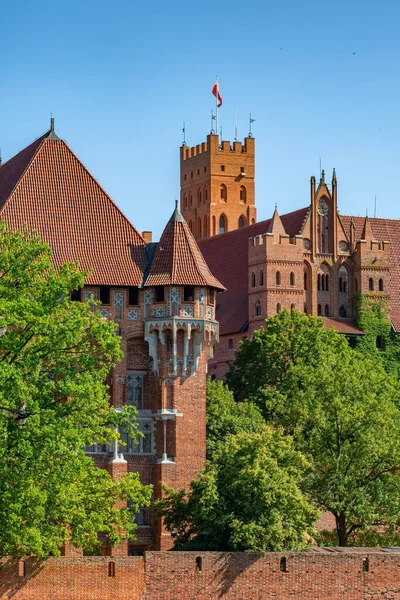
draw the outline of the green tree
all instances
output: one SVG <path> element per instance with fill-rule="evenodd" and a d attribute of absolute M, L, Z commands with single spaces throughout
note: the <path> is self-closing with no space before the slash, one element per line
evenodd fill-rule
<path fill-rule="evenodd" d="M 312 466 L 304 479 L 303 487 L 321 509 L 332 512 L 335 517 L 339 545 L 347 545 L 356 535 L 365 537 L 367 531 L 377 527 L 392 532 L 400 520 L 400 440 L 399 385 L 396 379 L 386 373 L 380 361 L 373 360 L 350 348 L 345 338 L 334 331 L 324 329 L 321 320 L 294 313 L 283 312 L 267 321 L 266 329 L 255 333 L 254 342 L 249 341 L 239 350 L 231 381 L 243 381 L 254 374 L 254 355 L 262 356 L 263 365 L 258 367 L 259 381 L 252 384 L 253 398 L 263 408 L 267 420 L 292 435 L 297 449 L 305 453 Z M 250 361 L 246 364 L 242 351 Z"/>
<path fill-rule="evenodd" d="M 246 432 L 250 433 L 255 432 L 262 432 L 264 425 L 264 419 L 259 409 L 254 404 L 249 402 L 239 403 L 236 402 L 232 393 L 221 381 L 213 381 L 207 380 L 207 411 L 206 415 L 207 423 L 207 458 L 211 459 L 213 455 L 225 442 L 228 435 Z"/>
<path fill-rule="evenodd" d="M 93 312 L 93 303 L 70 302 L 70 292 L 83 287 L 85 274 L 79 271 L 76 264 L 64 264 L 57 272 L 53 266 L 49 247 L 29 232 L 12 233 L 0 222 L 0 551 L 0 555 L 33 553 L 39 556 L 58 554 L 64 541 L 70 539 L 74 545 L 96 546 L 100 532 L 114 545 L 124 536 L 134 536 L 135 528 L 129 510 L 114 507 L 131 499 L 134 510 L 149 503 L 151 490 L 140 483 L 137 474 L 129 474 L 120 481 L 112 480 L 106 470 L 96 468 L 92 460 L 84 454 L 84 447 L 95 442 L 110 443 L 117 437 L 116 424 L 126 426 L 135 436 L 134 412 L 129 410 L 118 413 L 109 405 L 109 395 L 105 380 L 110 369 L 121 357 L 120 343 L 115 331 L 115 324 L 102 319 L 99 312 Z"/>
<path fill-rule="evenodd" d="M 167 529 L 175 534 L 174 550 L 264 551 L 299 550 L 306 548 L 310 542 L 313 524 L 319 513 L 308 501 L 297 485 L 308 465 L 303 455 L 294 449 L 292 439 L 276 429 L 265 425 L 261 433 L 243 433 L 228 436 L 215 454 L 198 480 L 193 481 L 188 496 L 183 489 L 177 492 L 165 488 L 166 497 L 158 503 L 160 514 L 164 516 Z"/>

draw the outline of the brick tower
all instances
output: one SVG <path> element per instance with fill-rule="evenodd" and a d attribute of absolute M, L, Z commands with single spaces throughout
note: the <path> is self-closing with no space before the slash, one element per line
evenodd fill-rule
<path fill-rule="evenodd" d="M 157 430 L 157 459 L 154 476 L 154 488 L 155 498 L 162 498 L 161 482 L 176 489 L 186 488 L 204 466 L 206 447 L 206 382 L 207 362 L 212 353 L 212 347 L 218 340 L 218 324 L 215 320 L 215 292 L 225 289 L 210 272 L 187 224 L 177 206 L 158 243 L 144 286 L 144 338 L 148 344 L 151 368 L 157 379 L 160 393 L 154 395 L 152 408 Z M 172 544 L 171 535 L 165 531 L 159 520 L 156 525 L 155 547 L 159 550 L 169 549 Z"/>
<path fill-rule="evenodd" d="M 231 231 L 256 222 L 255 191 L 254 179 L 255 175 L 255 140 L 251 137 L 245 138 L 244 143 L 224 141 L 219 146 L 218 135 L 209 134 L 206 141 L 194 147 L 182 146 L 180 150 L 180 161 L 181 195 L 180 201 L 181 211 L 189 226 L 196 240 Z"/>

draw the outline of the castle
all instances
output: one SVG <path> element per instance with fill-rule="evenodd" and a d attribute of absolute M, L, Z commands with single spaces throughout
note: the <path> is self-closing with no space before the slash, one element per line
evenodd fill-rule
<path fill-rule="evenodd" d="M 150 232 L 139 234 L 63 140 L 57 136 L 52 119 L 50 130 L 0 167 L 0 215 L 12 229 L 32 228 L 52 247 L 55 264 L 78 259 L 81 267 L 92 272 L 83 289 L 73 294 L 72 300 L 99 299 L 102 317 L 118 322 L 124 358 L 109 376 L 111 400 L 116 409 L 126 403 L 136 406 L 143 436 L 137 445 L 124 433 L 123 455 L 115 458 L 107 445 L 95 445 L 87 449 L 97 464 L 116 477 L 127 471 L 138 471 L 144 484 L 153 483 L 155 500 L 162 495 L 161 482 L 176 488 L 186 487 L 205 463 L 205 386 L 207 370 L 212 377 L 222 378 L 240 340 L 262 325 L 265 318 L 284 308 L 322 315 L 326 324 L 351 337 L 364 334 L 352 321 L 350 298 L 356 291 L 389 299 L 394 330 L 400 328 L 400 241 L 398 221 L 340 216 L 337 209 L 337 179 L 334 171 L 330 187 L 322 174 L 318 186 L 312 176 L 309 206 L 280 217 L 276 209 L 271 219 L 257 224 L 254 187 L 255 139 L 248 136 L 243 143 L 218 142 L 218 136 L 210 134 L 206 142 L 193 148 L 181 146 L 181 210 L 176 206 L 157 245 L 151 241 Z M 171 548 L 171 537 L 155 519 L 152 509 L 142 509 L 137 516 L 138 539 L 111 549 L 111 556 L 121 557 Z M 76 550 L 64 548 L 65 556 Z"/>

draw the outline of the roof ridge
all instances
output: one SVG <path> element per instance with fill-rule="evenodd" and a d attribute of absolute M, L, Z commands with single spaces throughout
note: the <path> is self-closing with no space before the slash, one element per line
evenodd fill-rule
<path fill-rule="evenodd" d="M 131 222 L 125 214 L 114 201 L 103 187 L 99 182 L 92 174 L 83 162 L 71 148 L 67 142 L 63 139 L 59 139 L 59 141 L 64 144 L 71 154 L 73 155 L 74 159 L 78 161 L 92 180 L 95 182 L 108 199 L 118 211 L 121 215 L 132 228 L 138 235 L 145 245 L 145 241 L 142 235 Z M 50 141 L 56 141 L 55 139 Z"/>
<path fill-rule="evenodd" d="M 0 207 L 0 212 L 4 209 L 8 203 L 11 197 L 15 192 L 20 184 L 23 178 L 29 169 L 32 163 L 43 143 L 47 138 L 46 136 L 49 134 L 49 130 L 34 140 L 27 146 L 21 150 L 2 165 L 0 169 L 4 169 L 7 165 L 7 164 L 34 144 L 38 142 L 38 145 L 23 171 L 6 198 Z"/>

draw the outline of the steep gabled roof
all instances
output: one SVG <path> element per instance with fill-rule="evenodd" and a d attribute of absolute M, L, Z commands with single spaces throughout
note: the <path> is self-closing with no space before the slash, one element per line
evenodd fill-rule
<path fill-rule="evenodd" d="M 53 251 L 55 266 L 67 261 L 78 261 L 82 269 L 92 270 L 92 274 L 87 280 L 87 284 L 106 285 L 140 285 L 146 265 L 144 240 L 64 141 L 59 139 L 52 129 L 0 167 L 0 216 L 14 230 L 26 227 L 37 232 L 43 240 L 49 243 Z"/>
<path fill-rule="evenodd" d="M 266 233 L 271 223 L 270 219 L 232 231 L 199 241 L 199 246 L 211 270 L 227 289 L 224 293 L 218 296 L 217 307 L 217 318 L 220 323 L 220 331 L 222 335 L 241 331 L 248 320 L 248 238 Z M 306 207 L 281 216 L 280 219 L 286 233 L 292 236 L 299 234 L 310 207 Z"/>
<path fill-rule="evenodd" d="M 156 249 L 148 275 L 144 285 L 148 286 L 165 285 L 194 285 L 211 287 L 224 291 L 224 286 L 212 275 L 187 224 L 176 205 L 175 210 L 166 226 Z"/>
<path fill-rule="evenodd" d="M 286 235 L 286 232 L 281 219 L 279 215 L 276 206 L 274 211 L 273 216 L 270 221 L 268 226 L 267 233 L 271 233 L 278 236 L 281 235 Z"/>

